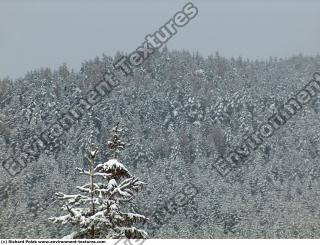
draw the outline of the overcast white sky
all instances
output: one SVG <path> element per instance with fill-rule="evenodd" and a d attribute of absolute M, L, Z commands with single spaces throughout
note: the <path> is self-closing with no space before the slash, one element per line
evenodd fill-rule
<path fill-rule="evenodd" d="M 159 27 L 165 23 L 189 1 L 173 0 L 111 0 L 107 1 L 99 0 L 0 0 L 0 77 L 8 76 L 12 78 L 23 76 L 27 71 L 35 68 L 46 67 L 55 68 L 65 62 L 71 67 L 78 71 L 82 61 L 92 58 L 103 53 L 113 56 L 117 50 L 131 52 L 141 44 L 147 34 L 153 34 Z M 194 0 L 193 2 L 198 8 L 199 12 L 197 17 L 179 31 L 167 44 L 169 49 L 188 49 L 192 51 L 197 51 L 206 56 L 218 50 L 221 55 L 257 59 L 266 59 L 271 56 L 286 57 L 301 53 L 307 55 L 315 55 L 320 53 L 320 1 L 304 0 L 270 0 L 237 0 Z"/>

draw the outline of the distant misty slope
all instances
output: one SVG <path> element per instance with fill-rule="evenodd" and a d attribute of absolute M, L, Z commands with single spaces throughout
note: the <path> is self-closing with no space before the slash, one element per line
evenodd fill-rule
<path fill-rule="evenodd" d="M 147 182 L 148 186 L 133 202 L 130 208 L 152 218 L 154 210 L 162 210 L 163 204 L 181 190 L 184 184 L 193 183 L 200 191 L 185 207 L 178 208 L 152 236 L 158 238 L 288 238 L 320 238 L 319 221 L 320 140 L 319 133 L 320 97 L 316 98 L 253 153 L 243 166 L 226 177 L 221 177 L 211 166 L 214 160 L 230 151 L 241 142 L 242 137 L 251 133 L 274 112 L 275 108 L 304 86 L 311 79 L 314 72 L 320 70 L 320 56 L 312 57 L 295 56 L 288 59 L 271 59 L 267 61 L 252 61 L 239 59 L 227 59 L 216 54 L 207 58 L 185 52 L 169 52 L 165 50 L 156 53 L 134 71 L 134 76 L 128 78 L 116 71 L 121 84 L 88 113 L 56 142 L 57 147 L 44 151 L 38 160 L 31 163 L 13 179 L 0 167 L 0 238 L 59 238 L 69 233 L 70 226 L 63 229 L 49 223 L 47 218 L 60 213 L 60 207 L 54 197 L 54 192 L 72 193 L 76 185 L 84 184 L 84 179 L 75 173 L 75 168 L 87 164 L 85 158 L 88 148 L 88 137 L 93 130 L 96 143 L 104 154 L 97 162 L 103 162 L 111 156 L 106 149 L 113 125 L 119 121 L 126 129 L 124 139 L 128 144 L 120 160 L 141 180 Z M 64 64 L 56 71 L 42 69 L 30 72 L 23 79 L 15 81 L 5 80 L 0 81 L 0 156 L 2 162 L 10 155 L 20 156 L 22 145 L 34 135 L 39 134 L 53 123 L 101 79 L 106 69 L 111 68 L 115 58 L 104 56 L 83 63 L 80 73 L 71 72 Z"/>

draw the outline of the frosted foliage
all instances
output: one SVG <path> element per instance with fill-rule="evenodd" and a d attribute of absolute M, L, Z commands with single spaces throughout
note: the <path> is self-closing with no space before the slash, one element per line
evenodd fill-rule
<path fill-rule="evenodd" d="M 139 67 L 133 67 L 134 76 L 121 76 L 121 71 L 116 72 L 121 84 L 90 109 L 91 119 L 85 110 L 79 119 L 36 159 L 27 164 L 20 174 L 13 178 L 0 166 L 0 238 L 60 238 L 77 230 L 69 221 L 64 225 L 56 225 L 48 222 L 47 217 L 70 215 L 66 207 L 61 211 L 54 193 L 59 192 L 69 195 L 80 195 L 71 198 L 70 209 L 91 207 L 91 194 L 78 190 L 77 186 L 86 189 L 90 173 L 87 163 L 87 150 L 94 150 L 85 144 L 92 130 L 95 134 L 95 141 L 98 148 L 103 150 L 110 142 L 110 148 L 120 144 L 117 139 L 111 140 L 109 132 L 118 120 L 129 130 L 121 132 L 128 143 L 119 160 L 129 171 L 131 177 L 114 176 L 111 169 L 107 172 L 94 172 L 94 180 L 97 190 L 94 194 L 95 207 L 102 205 L 100 201 L 107 198 L 99 183 L 104 185 L 103 190 L 113 191 L 114 196 L 131 201 L 119 201 L 118 207 L 129 213 L 143 214 L 150 219 L 147 224 L 152 223 L 152 214 L 159 209 L 186 183 L 191 182 L 201 190 L 193 202 L 180 209 L 156 231 L 145 228 L 151 238 L 320 238 L 319 220 L 320 152 L 320 100 L 319 93 L 298 113 L 255 150 L 244 164 L 224 179 L 213 168 L 214 160 L 229 153 L 271 116 L 275 110 L 307 84 L 315 71 L 319 71 L 320 55 L 260 60 L 234 59 L 215 54 L 205 57 L 186 51 L 156 51 Z M 57 70 L 40 69 L 29 72 L 25 77 L 14 81 L 7 78 L 0 79 L 0 156 L 3 161 L 10 156 L 19 157 L 25 142 L 49 128 L 101 80 L 106 69 L 114 70 L 114 57 L 104 55 L 98 58 L 84 61 L 80 71 L 73 71 L 64 66 Z M 133 175 L 148 183 L 148 188 L 131 199 L 129 189 L 123 188 L 117 191 L 123 179 L 130 179 Z M 105 154 L 99 154 L 94 168 L 114 158 L 112 154 L 119 154 L 111 150 Z"/>
<path fill-rule="evenodd" d="M 135 227 L 137 223 L 143 224 L 148 220 L 145 216 L 129 212 L 128 213 L 121 211 L 121 204 L 132 200 L 137 192 L 141 191 L 145 183 L 140 181 L 130 173 L 118 159 L 113 158 L 102 164 L 99 164 L 94 167 L 96 155 L 99 151 L 95 150 L 89 153 L 90 166 L 89 170 L 77 168 L 78 172 L 90 178 L 90 182 L 75 188 L 82 194 L 65 194 L 61 192 L 55 193 L 56 197 L 65 203 L 62 208 L 67 214 L 57 217 L 50 217 L 49 221 L 63 225 L 70 223 L 75 226 L 75 231 L 63 238 L 78 238 L 107 238 L 111 239 L 120 238 L 143 239 L 147 237 L 147 233 L 143 230 Z"/>

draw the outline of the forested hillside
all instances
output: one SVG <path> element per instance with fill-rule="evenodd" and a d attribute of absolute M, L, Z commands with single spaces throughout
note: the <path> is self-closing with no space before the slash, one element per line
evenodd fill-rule
<path fill-rule="evenodd" d="M 216 54 L 206 58 L 185 51 L 181 52 L 164 50 L 154 53 L 142 66 L 135 69 L 133 76 L 124 76 L 119 70 L 114 71 L 122 83 L 81 118 L 65 135 L 55 142 L 56 146 L 43 152 L 37 161 L 30 162 L 16 177 L 11 177 L 1 165 L 0 172 L 0 238 L 59 238 L 69 233 L 70 227 L 63 229 L 48 222 L 48 218 L 57 215 L 60 208 L 54 197 L 55 192 L 71 193 L 75 186 L 84 182 L 74 169 L 85 167 L 88 148 L 88 137 L 93 130 L 95 142 L 104 153 L 113 127 L 118 121 L 125 129 L 123 138 L 128 144 L 122 155 L 122 160 L 130 171 L 148 184 L 145 190 L 129 205 L 133 211 L 150 217 L 150 223 L 155 222 L 151 214 L 161 209 L 169 199 L 182 190 L 184 185 L 191 183 L 198 189 L 197 195 L 167 218 L 163 225 L 149 235 L 155 238 L 320 238 L 320 164 L 320 96 L 316 98 L 253 153 L 242 167 L 225 177 L 220 176 L 211 166 L 215 159 L 234 149 L 244 136 L 253 132 L 264 121 L 273 114 L 278 106 L 306 85 L 315 71 L 320 71 L 320 56 L 311 57 L 299 56 L 283 59 L 271 58 L 266 61 L 253 61 L 240 58 L 228 59 Z M 55 71 L 40 69 L 26 73 L 24 78 L 12 81 L 8 78 L 0 80 L 0 159 L 5 161 L 10 155 L 19 156 L 24 142 L 48 128 L 101 79 L 104 73 L 121 54 L 114 57 L 104 56 L 83 62 L 80 72 L 73 72 L 65 64 Z M 107 152 L 103 157 L 99 156 L 96 162 L 101 163 L 110 158 Z"/>

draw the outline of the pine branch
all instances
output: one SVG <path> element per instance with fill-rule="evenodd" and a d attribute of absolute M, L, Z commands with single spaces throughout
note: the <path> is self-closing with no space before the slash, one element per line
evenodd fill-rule
<path fill-rule="evenodd" d="M 97 172 L 93 174 L 95 175 L 93 176 L 99 176 L 105 178 L 103 179 L 107 179 L 113 175 L 110 173 L 101 173 Z"/>
<path fill-rule="evenodd" d="M 146 239 L 148 235 L 145 231 L 138 229 L 134 227 L 129 227 L 131 228 L 122 228 L 122 232 L 124 232 L 125 236 L 129 239 Z"/>
<path fill-rule="evenodd" d="M 71 217 L 75 217 L 76 214 L 72 211 L 72 208 L 71 210 L 67 204 L 66 207 L 68 211 L 69 212 Z"/>
<path fill-rule="evenodd" d="M 55 194 L 59 200 L 65 200 L 68 204 L 75 205 L 80 205 L 81 203 L 85 203 L 89 201 L 89 198 L 87 196 L 79 195 L 81 194 L 71 195 L 67 195 L 60 192 L 59 193 L 55 193 Z"/>
<path fill-rule="evenodd" d="M 91 184 L 91 182 L 90 184 L 88 183 L 78 188 L 85 188 L 83 189 L 90 188 L 91 188 L 91 185 L 93 185 L 93 187 L 98 188 L 99 188 L 99 184 L 95 183 Z"/>
<path fill-rule="evenodd" d="M 70 219 L 70 215 L 68 215 L 70 214 L 58 217 L 52 217 L 48 219 L 49 221 L 53 223 L 57 223 L 66 224 Z"/>
<path fill-rule="evenodd" d="M 78 186 L 76 188 L 81 191 L 83 192 L 87 192 L 87 193 L 91 194 L 92 192 L 90 188 L 85 188 Z"/>
<path fill-rule="evenodd" d="M 77 167 L 76 170 L 78 170 L 80 174 L 90 175 L 90 172 L 87 170 L 82 169 Z"/>
<path fill-rule="evenodd" d="M 130 226 L 134 225 L 134 224 L 139 222 L 143 223 L 143 224 L 149 220 L 148 218 L 147 218 L 143 215 L 136 214 L 132 213 L 120 213 L 121 217 L 122 215 L 123 220 L 122 224 L 127 227 Z"/>

